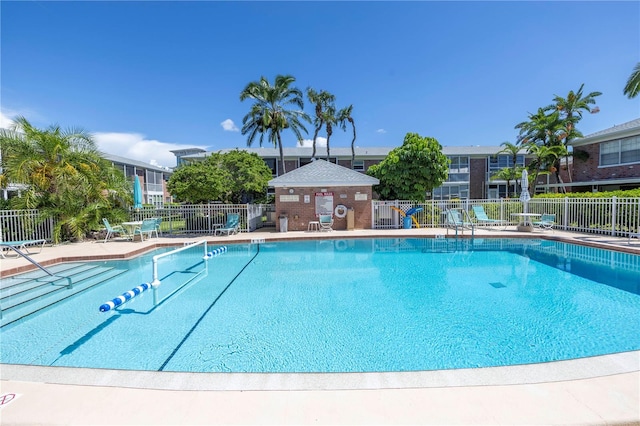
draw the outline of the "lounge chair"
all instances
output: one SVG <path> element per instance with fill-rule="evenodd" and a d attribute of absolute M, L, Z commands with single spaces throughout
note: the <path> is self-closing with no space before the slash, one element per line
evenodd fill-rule
<path fill-rule="evenodd" d="M 131 239 L 132 237 L 128 232 L 123 226 L 119 225 L 112 226 L 106 218 L 102 219 L 107 231 L 105 238 L 104 243 L 106 243 L 108 239 L 116 234 L 127 239 Z"/>
<path fill-rule="evenodd" d="M 475 217 L 479 225 L 496 226 L 502 226 L 506 228 L 509 222 L 507 221 L 496 219 L 490 219 L 487 215 L 482 205 L 477 205 L 472 207 Z"/>
<path fill-rule="evenodd" d="M 320 214 L 318 217 L 319 227 L 320 225 L 320 231 L 333 231 L 332 227 L 333 223 L 333 219 L 332 215 L 328 214 Z"/>
<path fill-rule="evenodd" d="M 162 218 L 160 217 L 156 218 L 152 218 L 155 220 L 156 224 L 156 235 L 162 235 L 161 228 Z"/>
<path fill-rule="evenodd" d="M 11 247 L 27 254 L 35 254 L 40 253 L 46 241 L 45 239 L 36 239 L 32 240 L 5 241 L 0 242 L 0 258 L 6 258 L 4 252 L 5 248 Z M 30 246 L 39 246 L 38 252 L 30 252 L 27 247 Z"/>
<path fill-rule="evenodd" d="M 232 213 L 234 214 L 228 214 L 226 224 L 222 227 L 215 229 L 214 234 L 215 236 L 220 235 L 226 234 L 228 236 L 232 234 L 237 234 L 239 231 L 239 214 Z"/>
<path fill-rule="evenodd" d="M 445 222 L 445 226 L 452 228 L 463 228 L 472 229 L 474 225 L 471 221 L 465 221 L 461 212 L 459 209 L 449 209 L 445 211 L 446 217 Z M 466 212 L 464 214 L 468 216 Z"/>
<path fill-rule="evenodd" d="M 135 229 L 133 235 L 140 235 L 141 241 L 144 241 L 144 235 L 147 235 L 147 239 L 151 238 L 152 234 L 155 233 L 157 238 L 158 236 L 156 219 L 144 219 L 139 227 Z"/>
<path fill-rule="evenodd" d="M 554 214 L 542 214 L 542 215 L 539 221 L 534 221 L 533 224 L 534 226 L 539 228 L 543 230 L 552 230 L 555 223 L 556 215 Z"/>

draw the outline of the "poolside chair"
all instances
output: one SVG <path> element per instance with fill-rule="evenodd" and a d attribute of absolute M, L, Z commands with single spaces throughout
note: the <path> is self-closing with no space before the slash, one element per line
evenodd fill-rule
<path fill-rule="evenodd" d="M 318 217 L 319 227 L 320 225 L 320 231 L 333 231 L 332 227 L 333 223 L 333 219 L 332 215 L 328 214 L 320 214 Z"/>
<path fill-rule="evenodd" d="M 539 228 L 543 230 L 552 230 L 555 223 L 556 215 L 554 214 L 542 214 L 542 215 L 539 221 L 534 221 L 533 224 L 534 226 Z"/>
<path fill-rule="evenodd" d="M 506 228 L 509 222 L 497 219 L 490 219 L 487 215 L 482 205 L 477 205 L 472 207 L 478 225 L 497 226 L 502 226 Z"/>
<path fill-rule="evenodd" d="M 226 234 L 228 236 L 232 234 L 237 234 L 239 231 L 239 214 L 233 213 L 227 214 L 227 219 L 226 224 L 222 227 L 215 229 L 214 234 L 215 236 L 220 235 Z"/>
<path fill-rule="evenodd" d="M 144 235 L 147 234 L 147 239 L 151 238 L 152 234 L 155 233 L 157 239 L 158 235 L 156 225 L 156 219 L 144 219 L 139 227 L 134 230 L 133 235 L 140 235 L 141 241 L 144 241 Z"/>
<path fill-rule="evenodd" d="M 156 224 L 156 235 L 162 235 L 161 228 L 162 218 L 160 217 L 152 219 L 155 220 Z"/>
<path fill-rule="evenodd" d="M 449 209 L 444 213 L 446 214 L 445 225 L 448 227 L 462 228 L 466 228 L 471 229 L 474 224 L 469 221 L 465 221 L 461 212 L 459 209 Z"/>
<path fill-rule="evenodd" d="M 6 258 L 4 252 L 5 248 L 11 247 L 26 254 L 35 254 L 40 253 L 46 242 L 46 239 L 36 239 L 32 240 L 5 241 L 0 241 L 0 257 L 4 259 Z M 30 252 L 27 246 L 39 246 L 38 252 Z"/>
<path fill-rule="evenodd" d="M 127 239 L 131 239 L 131 236 L 125 228 L 119 225 L 112 226 L 106 218 L 102 218 L 103 222 L 106 228 L 107 233 L 105 237 L 104 243 L 106 243 L 108 239 L 116 234 Z"/>

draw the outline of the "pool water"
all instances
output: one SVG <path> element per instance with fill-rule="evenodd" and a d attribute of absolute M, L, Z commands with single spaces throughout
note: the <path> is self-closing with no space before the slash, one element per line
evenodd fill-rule
<path fill-rule="evenodd" d="M 307 241 L 228 246 L 227 253 L 204 262 L 200 246 L 163 259 L 159 267 L 163 280 L 154 297 L 152 289 L 112 311 L 99 313 L 98 306 L 151 278 L 150 254 L 130 263 L 106 262 L 130 269 L 125 275 L 0 330 L 2 342 L 1 363 L 188 372 L 356 372 L 429 370 L 512 365 L 578 358 L 640 349 L 640 256 L 550 241 L 494 239 L 457 240 L 419 239 L 360 239 Z"/>

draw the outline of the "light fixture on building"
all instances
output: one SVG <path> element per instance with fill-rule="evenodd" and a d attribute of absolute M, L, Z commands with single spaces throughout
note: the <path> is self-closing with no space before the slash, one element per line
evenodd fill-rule
<path fill-rule="evenodd" d="M 292 194 L 294 193 L 294 189 L 292 187 L 290 190 L 289 188 L 289 193 Z"/>

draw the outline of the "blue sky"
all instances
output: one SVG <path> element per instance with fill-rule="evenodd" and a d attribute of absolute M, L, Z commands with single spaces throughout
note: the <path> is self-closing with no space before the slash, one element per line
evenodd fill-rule
<path fill-rule="evenodd" d="M 359 146 L 399 146 L 408 131 L 434 137 L 444 146 L 497 145 L 505 141 L 516 142 L 516 126 L 539 108 L 585 83 L 584 92 L 600 91 L 598 114 L 587 114 L 578 127 L 585 135 L 640 117 L 640 97 L 630 100 L 621 93 L 634 65 L 640 61 L 640 2 L 427 2 L 128 2 L 124 1 L 96 2 L 1 1 L 0 125 L 5 126 L 12 117 L 23 115 L 37 126 L 81 127 L 94 134 L 103 151 L 165 166 L 175 166 L 175 157 L 168 150 L 197 146 L 209 150 L 246 146 L 246 138 L 238 130 L 251 101 L 240 102 L 239 94 L 247 84 L 265 75 L 271 82 L 278 73 L 294 75 L 298 89 L 323 89 L 335 94 L 338 109 L 353 103 Z M 336 131 L 331 139 L 331 147 L 350 147 L 351 132 Z M 284 147 L 297 146 L 293 132 L 283 133 Z M 313 110 L 307 101 L 305 111 L 312 116 Z M 308 124 L 309 140 L 314 126 Z"/>

